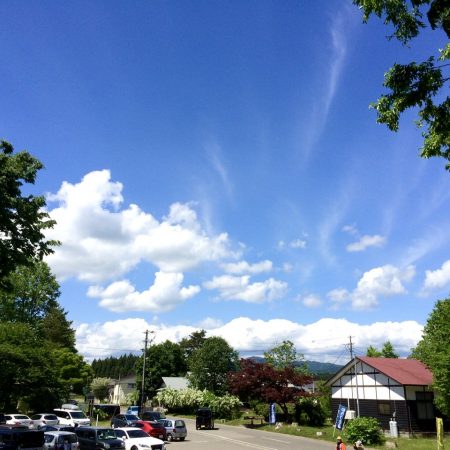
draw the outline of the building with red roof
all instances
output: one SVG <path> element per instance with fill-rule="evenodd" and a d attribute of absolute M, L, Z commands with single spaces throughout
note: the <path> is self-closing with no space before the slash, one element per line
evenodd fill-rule
<path fill-rule="evenodd" d="M 432 388 L 433 376 L 430 370 L 420 361 L 413 359 L 379 358 L 360 356 L 352 360 L 327 381 L 327 385 L 331 387 L 333 418 L 336 416 L 340 404 L 347 407 L 346 419 L 350 420 L 355 417 L 374 417 L 378 419 L 383 429 L 389 430 L 394 419 L 399 433 L 410 434 L 435 430 L 435 422 L 436 412 L 433 402 L 434 396 Z"/>

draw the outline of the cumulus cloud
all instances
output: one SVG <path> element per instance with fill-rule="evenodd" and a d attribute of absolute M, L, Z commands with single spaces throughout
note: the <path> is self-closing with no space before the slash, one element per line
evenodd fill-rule
<path fill-rule="evenodd" d="M 108 170 L 89 172 L 79 183 L 73 184 L 64 182 L 58 192 L 47 196 L 48 203 L 56 202 L 58 206 L 49 210 L 49 214 L 57 223 L 53 230 L 48 230 L 48 238 L 61 240 L 62 244 L 46 259 L 56 276 L 60 279 L 72 277 L 91 282 L 98 282 L 119 277 L 127 272 L 143 261 L 154 265 L 163 272 L 182 272 L 193 268 L 204 262 L 239 256 L 230 250 L 228 234 L 209 235 L 202 229 L 192 205 L 176 203 L 171 205 L 168 215 L 160 221 L 133 204 L 123 210 L 122 183 L 111 182 L 111 176 Z"/>
<path fill-rule="evenodd" d="M 426 270 L 426 276 L 424 284 L 424 290 L 433 290 L 442 288 L 449 284 L 450 284 L 450 260 L 446 260 L 442 265 L 441 268 L 433 271 L 431 270 Z"/>
<path fill-rule="evenodd" d="M 379 348 L 388 340 L 392 343 L 396 351 L 405 357 L 421 338 L 423 326 L 415 321 L 394 322 L 390 321 L 361 325 L 341 318 L 324 318 L 316 322 L 304 325 L 285 319 L 255 320 L 245 317 L 238 317 L 224 324 L 207 317 L 201 327 L 189 325 L 166 326 L 160 323 L 156 326 L 141 319 L 130 319 L 94 324 L 79 324 L 76 330 L 77 348 L 86 357 L 90 359 L 128 352 L 141 352 L 145 330 L 153 331 L 154 343 L 161 343 L 168 339 L 177 342 L 203 327 L 209 336 L 221 336 L 234 348 L 247 356 L 260 354 L 287 339 L 293 342 L 298 352 L 304 354 L 306 359 L 332 362 L 340 364 L 348 363 L 349 355 L 343 352 L 343 345 L 348 343 L 348 335 L 354 336 L 354 345 L 363 353 L 371 345 Z"/>
<path fill-rule="evenodd" d="M 310 308 L 317 308 L 321 306 L 322 305 L 322 301 L 318 295 L 313 294 L 309 294 L 301 298 L 301 301 L 305 307 Z"/>
<path fill-rule="evenodd" d="M 100 298 L 100 306 L 115 312 L 136 311 L 167 312 L 172 310 L 181 303 L 197 294 L 200 290 L 199 286 L 182 287 L 183 278 L 183 274 L 179 273 L 174 273 L 156 272 L 154 284 L 148 289 L 142 292 L 138 292 L 130 283 L 128 280 L 117 281 L 104 288 L 97 286 L 91 286 L 88 291 L 88 296 L 94 298 Z"/>
<path fill-rule="evenodd" d="M 234 263 L 230 263 L 222 264 L 222 268 L 228 273 L 233 274 L 246 274 L 244 273 L 252 274 L 256 274 L 266 272 L 270 272 L 273 268 L 272 262 L 268 260 L 265 260 L 254 264 L 250 264 L 245 261 L 241 261 Z"/>
<path fill-rule="evenodd" d="M 386 238 L 380 235 L 365 235 L 360 237 L 358 241 L 347 245 L 346 250 L 349 252 L 359 252 L 364 250 L 369 247 L 380 247 L 384 245 L 386 241 Z"/>
<path fill-rule="evenodd" d="M 219 298 L 227 300 L 240 300 L 251 303 L 263 303 L 281 298 L 287 291 L 287 283 L 276 280 L 271 278 L 262 282 L 258 282 L 250 283 L 250 278 L 248 275 L 240 276 L 223 275 L 215 277 L 211 280 L 204 283 L 203 288 L 211 290 L 215 289 L 219 291 Z"/>
<path fill-rule="evenodd" d="M 404 283 L 411 281 L 415 274 L 415 270 L 414 266 L 407 266 L 404 270 L 391 265 L 385 265 L 385 266 L 374 268 L 364 273 L 358 282 L 356 287 L 351 293 L 345 289 L 334 289 L 327 294 L 335 308 L 346 302 L 351 302 L 352 309 L 362 310 L 374 308 L 378 305 L 379 297 L 386 297 L 403 294 L 407 293 Z"/>

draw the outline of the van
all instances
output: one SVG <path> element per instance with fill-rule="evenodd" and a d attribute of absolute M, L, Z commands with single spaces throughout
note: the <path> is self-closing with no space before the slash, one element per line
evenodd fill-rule
<path fill-rule="evenodd" d="M 44 434 L 42 431 L 32 430 L 23 430 L 12 428 L 8 428 L 0 428 L 0 450 L 44 450 Z"/>
<path fill-rule="evenodd" d="M 85 415 L 83 411 L 79 410 L 59 409 L 54 409 L 55 414 L 59 420 L 59 424 L 64 425 L 73 426 L 75 427 L 84 425 L 90 426 L 91 422 L 89 418 Z"/>

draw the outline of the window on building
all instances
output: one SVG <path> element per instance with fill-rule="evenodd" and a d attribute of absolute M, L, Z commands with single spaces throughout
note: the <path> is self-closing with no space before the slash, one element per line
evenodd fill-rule
<path fill-rule="evenodd" d="M 434 419 L 435 417 L 433 402 L 434 396 L 432 392 L 416 391 L 417 409 L 417 418 L 421 420 Z"/>
<path fill-rule="evenodd" d="M 379 415 L 385 415 L 390 416 L 391 414 L 391 409 L 390 402 L 385 402 L 379 401 L 377 405 Z"/>

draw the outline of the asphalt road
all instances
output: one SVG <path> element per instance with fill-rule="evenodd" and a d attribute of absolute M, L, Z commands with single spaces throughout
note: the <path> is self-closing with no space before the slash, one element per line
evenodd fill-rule
<path fill-rule="evenodd" d="M 219 450 L 242 449 L 275 450 L 286 450 L 290 449 L 307 450 L 331 450 L 335 447 L 332 442 L 327 442 L 305 438 L 251 429 L 243 427 L 231 426 L 215 423 L 215 430 L 196 430 L 194 420 L 184 419 L 187 425 L 188 433 L 186 441 L 182 442 L 175 441 L 166 444 L 167 450 Z"/>

